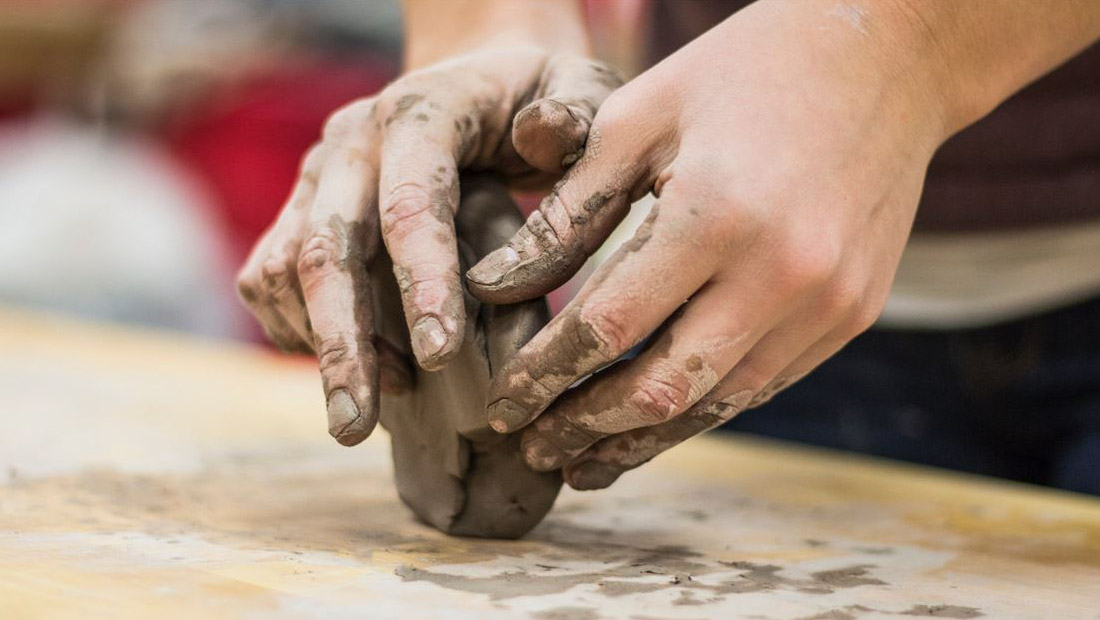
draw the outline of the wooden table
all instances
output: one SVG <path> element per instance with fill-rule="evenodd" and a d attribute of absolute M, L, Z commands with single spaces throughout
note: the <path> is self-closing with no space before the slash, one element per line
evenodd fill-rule
<path fill-rule="evenodd" d="M 394 493 L 386 437 L 381 434 L 355 449 L 342 448 L 327 437 L 318 379 L 312 365 L 241 346 L 71 322 L 0 309 L 0 618 L 403 618 L 647 619 L 652 618 L 850 619 L 961 618 L 1100 618 L 1100 500 L 758 441 L 720 437 L 696 439 L 599 493 L 564 492 L 551 516 L 525 540 L 508 542 L 449 538 L 414 522 Z"/>

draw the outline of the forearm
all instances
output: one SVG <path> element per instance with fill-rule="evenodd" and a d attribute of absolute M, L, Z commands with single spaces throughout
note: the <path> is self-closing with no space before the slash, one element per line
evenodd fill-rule
<path fill-rule="evenodd" d="M 816 2 L 791 2 L 787 0 L 759 0 L 715 30 L 742 49 L 730 62 L 745 62 L 746 55 L 773 53 L 776 36 L 788 42 L 784 62 L 804 77 L 796 86 L 805 87 L 821 78 L 845 81 L 853 97 L 883 99 L 883 110 L 906 123 L 918 122 L 928 127 L 932 141 L 939 142 L 984 116 L 1015 92 L 1059 65 L 1100 37 L 1100 2 L 1091 0 L 843 0 Z"/>
<path fill-rule="evenodd" d="M 910 30 L 898 34 L 897 41 L 923 58 L 919 60 L 928 70 L 929 88 L 936 89 L 943 103 L 947 136 L 978 120 L 1014 93 L 1075 55 L 1100 37 L 1100 3 L 1093 0 L 995 0 L 969 1 L 933 0 L 893 0 L 883 11 L 896 28 Z"/>
<path fill-rule="evenodd" d="M 536 45 L 552 51 L 564 51 L 588 55 L 589 42 L 578 0 L 404 0 L 405 36 L 405 63 L 407 68 L 418 68 L 450 56 L 475 49 L 513 44 Z"/>

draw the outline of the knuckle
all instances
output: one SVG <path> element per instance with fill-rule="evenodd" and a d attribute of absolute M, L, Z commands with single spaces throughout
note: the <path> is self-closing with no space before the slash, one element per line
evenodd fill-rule
<path fill-rule="evenodd" d="M 526 222 L 525 227 L 537 245 L 542 250 L 547 250 L 557 252 L 564 249 L 568 234 L 552 224 L 546 213 L 541 209 L 533 212 Z M 548 208 L 555 208 L 552 203 L 547 205 Z M 560 198 L 553 197 L 557 202 Z"/>
<path fill-rule="evenodd" d="M 319 142 L 310 146 L 302 157 L 299 168 L 299 175 L 305 177 L 312 177 L 317 169 L 321 166 L 324 156 L 324 149 L 321 143 Z"/>
<path fill-rule="evenodd" d="M 871 328 L 878 319 L 883 308 L 878 304 L 866 303 L 857 305 L 846 327 L 845 335 L 849 340 L 861 334 Z"/>
<path fill-rule="evenodd" d="M 353 339 L 350 334 L 338 333 L 321 337 L 316 350 L 319 366 L 322 371 L 346 364 L 351 361 L 354 353 Z"/>
<path fill-rule="evenodd" d="M 277 296 L 282 293 L 289 287 L 290 279 L 290 270 L 285 258 L 272 258 L 265 261 L 261 267 L 261 282 L 262 288 L 266 294 L 273 296 Z"/>
<path fill-rule="evenodd" d="M 592 427 L 596 420 L 589 417 L 576 417 L 567 415 L 562 417 L 561 428 L 550 437 L 557 437 L 561 447 L 567 450 L 585 447 L 599 440 L 605 434 Z"/>
<path fill-rule="evenodd" d="M 857 286 L 855 282 L 841 278 L 836 278 L 826 286 L 821 295 L 817 298 L 815 311 L 818 316 L 828 321 L 839 322 L 850 316 L 862 297 L 862 287 Z"/>
<path fill-rule="evenodd" d="M 750 363 L 738 369 L 738 385 L 753 394 L 758 395 L 764 391 L 772 380 L 773 376 L 769 373 L 763 372 Z"/>
<path fill-rule="evenodd" d="M 686 378 L 672 375 L 668 378 L 649 377 L 636 386 L 628 399 L 631 409 L 637 413 L 638 417 L 650 425 L 668 421 L 688 408 L 691 403 L 692 390 Z"/>
<path fill-rule="evenodd" d="M 589 351 L 595 354 L 604 362 L 611 362 L 634 345 L 636 338 L 632 330 L 628 327 L 629 323 L 619 310 L 587 305 L 579 314 L 575 329 L 576 345 L 579 351 Z"/>
<path fill-rule="evenodd" d="M 536 212 L 532 214 L 531 224 L 542 247 L 559 249 L 563 251 L 577 246 L 586 227 L 595 215 L 595 208 L 586 208 L 579 204 L 575 204 L 557 190 L 549 195 Z M 579 203 L 584 201 L 574 201 Z"/>
<path fill-rule="evenodd" d="M 322 142 L 339 144 L 345 141 L 350 137 L 366 130 L 369 120 L 373 116 L 376 103 L 371 97 L 354 101 L 334 111 L 325 121 L 322 132 Z"/>
<path fill-rule="evenodd" d="M 249 307 L 256 305 L 259 299 L 260 289 L 260 278 L 256 276 L 252 269 L 247 267 L 238 274 L 236 281 L 237 290 L 240 297 Z"/>
<path fill-rule="evenodd" d="M 412 112 L 428 111 L 439 106 L 428 100 L 424 93 L 441 90 L 446 87 L 446 80 L 434 72 L 419 72 L 406 75 L 383 90 L 377 98 L 376 112 L 378 119 L 382 121 L 382 131 L 386 132 L 392 124 L 405 118 Z"/>
<path fill-rule="evenodd" d="M 303 275 L 308 275 L 316 273 L 334 265 L 340 265 L 346 260 L 348 251 L 346 238 L 330 227 L 323 227 L 312 232 L 302 246 L 297 265 L 298 272 Z"/>
<path fill-rule="evenodd" d="M 402 236 L 407 235 L 409 230 L 421 227 L 424 216 L 440 217 L 441 210 L 447 206 L 438 204 L 440 200 L 432 195 L 428 190 L 418 183 L 407 182 L 394 187 L 385 198 L 380 207 L 380 223 L 383 234 L 387 236 L 395 235 Z"/>
<path fill-rule="evenodd" d="M 358 124 L 358 121 L 353 110 L 349 105 L 333 112 L 324 123 L 322 134 L 322 140 L 325 142 L 341 142 L 352 134 Z"/>
<path fill-rule="evenodd" d="M 840 253 L 830 244 L 819 242 L 810 242 L 788 241 L 780 246 L 775 261 L 776 279 L 783 285 L 794 290 L 801 290 L 826 284 L 835 276 L 840 260 Z"/>

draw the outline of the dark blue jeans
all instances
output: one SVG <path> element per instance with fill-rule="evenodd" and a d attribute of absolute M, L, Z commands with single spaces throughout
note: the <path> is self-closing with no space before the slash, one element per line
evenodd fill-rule
<path fill-rule="evenodd" d="M 1051 486 L 1100 495 L 1100 298 L 1045 314 L 989 327 L 948 331 L 873 330 L 861 336 L 803 380 L 758 409 L 746 412 L 723 427 L 727 430 L 756 434 Z"/>

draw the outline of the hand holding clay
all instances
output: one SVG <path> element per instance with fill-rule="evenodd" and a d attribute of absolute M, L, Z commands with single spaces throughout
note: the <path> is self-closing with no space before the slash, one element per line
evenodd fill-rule
<path fill-rule="evenodd" d="M 587 152 L 515 237 L 468 272 L 472 292 L 483 300 L 500 304 L 542 295 L 570 277 L 624 216 L 632 201 L 652 190 L 660 201 L 634 236 L 598 269 L 573 301 L 493 378 L 488 414 L 493 428 L 506 434 L 526 426 L 523 444 L 526 461 L 540 472 L 563 468 L 566 481 L 577 489 L 601 488 L 669 447 L 721 423 L 802 377 L 872 324 L 882 309 L 914 216 L 927 163 L 947 133 L 936 89 L 876 50 L 884 35 L 863 32 L 841 17 L 825 19 L 812 2 L 797 7 L 759 2 L 740 12 L 612 95 L 595 118 Z M 613 363 L 651 335 L 639 357 Z"/>
<path fill-rule="evenodd" d="M 385 367 L 391 353 L 375 342 L 369 265 L 378 257 L 380 236 L 391 258 L 415 357 L 423 369 L 440 369 L 461 350 L 467 328 L 453 218 L 459 205 L 459 169 L 492 171 L 515 187 L 545 187 L 583 153 L 591 119 L 600 103 L 621 81 L 611 70 L 579 56 L 552 54 L 530 46 L 481 50 L 406 74 L 376 96 L 356 101 L 335 112 L 326 124 L 322 140 L 305 155 L 297 183 L 279 217 L 255 247 L 239 277 L 239 292 L 273 341 L 286 350 L 314 351 L 318 356 L 328 411 L 329 432 L 342 444 L 354 445 L 370 435 L 378 416 L 378 367 Z"/>
<path fill-rule="evenodd" d="M 442 370 L 430 372 L 413 368 L 397 283 L 385 256 L 372 267 L 371 282 L 375 298 L 377 337 L 381 349 L 394 353 L 398 365 L 384 366 L 380 421 L 391 435 L 396 484 L 400 497 L 422 520 L 447 533 L 471 536 L 514 538 L 524 535 L 550 510 L 562 483 L 560 472 L 538 473 L 527 467 L 521 456 L 519 433 L 505 438 L 489 429 L 484 410 L 492 372 L 500 368 L 549 320 L 548 308 L 542 298 L 506 306 L 484 305 L 466 296 L 464 341 L 453 360 Z M 467 267 L 506 241 L 522 225 L 522 218 L 504 187 L 486 176 L 462 176 L 462 205 L 455 217 L 461 266 Z"/>

